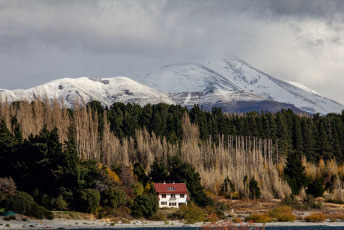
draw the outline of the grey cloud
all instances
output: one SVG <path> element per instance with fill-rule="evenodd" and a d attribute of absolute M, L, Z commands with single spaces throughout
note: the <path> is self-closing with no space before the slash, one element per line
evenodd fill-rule
<path fill-rule="evenodd" d="M 114 1 L 110 0 L 90 1 L 79 0 L 35 1 L 0 0 L 0 63 L 1 67 L 0 78 L 2 82 L 0 88 L 21 88 L 57 78 L 87 76 L 108 77 L 124 73 L 140 64 L 150 66 L 151 62 L 182 62 L 193 57 L 231 53 L 240 57 L 263 71 L 282 79 L 297 81 L 312 87 L 324 94 L 335 94 L 324 85 L 325 80 L 334 79 L 344 85 L 344 80 L 338 80 L 338 76 L 343 71 L 344 52 L 341 47 L 343 43 L 343 21 L 344 3 L 340 0 L 323 1 L 319 0 L 246 0 L 187 0 Z M 334 87 L 340 87 L 339 83 Z"/>
<path fill-rule="evenodd" d="M 301 18 L 306 17 L 321 19 L 332 21 L 338 19 L 338 18 L 343 19 L 342 13 L 344 9 L 344 4 L 342 0 L 330 0 L 326 1 L 322 0 L 289 0 L 285 1 L 267 0 L 255 0 L 261 3 L 260 6 L 261 9 L 265 8 L 273 15 L 278 16 L 282 16 L 297 17 Z"/>

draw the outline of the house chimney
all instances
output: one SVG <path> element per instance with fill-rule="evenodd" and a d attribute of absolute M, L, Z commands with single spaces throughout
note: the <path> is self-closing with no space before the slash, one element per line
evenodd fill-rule
<path fill-rule="evenodd" d="M 165 180 L 163 183 L 164 184 L 166 184 Z"/>
<path fill-rule="evenodd" d="M 175 184 L 174 180 L 173 183 L 174 184 Z"/>

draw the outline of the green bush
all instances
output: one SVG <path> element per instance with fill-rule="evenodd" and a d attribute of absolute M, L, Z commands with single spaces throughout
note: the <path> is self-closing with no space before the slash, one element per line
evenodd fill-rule
<path fill-rule="evenodd" d="M 60 194 L 56 199 L 55 204 L 56 208 L 59 210 L 67 210 L 68 208 L 68 203 L 64 200 L 63 195 Z"/>
<path fill-rule="evenodd" d="M 42 219 L 46 218 L 52 220 L 54 217 L 52 212 L 42 206 L 36 204 L 34 205 L 33 205 L 31 209 L 27 212 L 25 214 L 29 216 L 34 217 L 38 219 Z"/>
<path fill-rule="evenodd" d="M 13 212 L 25 214 L 26 212 L 30 210 L 35 203 L 34 199 L 27 193 L 26 192 L 16 191 L 14 195 L 8 197 L 4 202 L 5 209 L 8 210 L 15 211 Z"/>
<path fill-rule="evenodd" d="M 88 213 L 91 213 L 95 211 L 99 205 L 100 200 L 100 196 L 98 191 L 93 189 L 85 189 L 83 190 L 78 192 L 77 195 L 78 195 L 77 200 L 79 212 L 80 211 Z"/>
<path fill-rule="evenodd" d="M 142 194 L 144 195 L 137 196 L 134 201 L 133 204 L 131 211 L 132 209 L 132 215 L 137 218 L 144 217 L 148 218 L 155 214 L 158 210 L 158 200 L 156 196 L 152 194 Z"/>
<path fill-rule="evenodd" d="M 156 214 L 152 215 L 149 219 L 153 221 L 166 221 L 167 219 L 166 214 L 165 214 L 161 212 L 157 212 Z"/>
<path fill-rule="evenodd" d="M 190 204 L 186 206 L 186 205 L 180 207 L 172 216 L 178 219 L 183 219 L 187 222 L 186 223 L 190 224 L 203 221 L 206 219 L 206 210 L 203 209 L 199 207 L 192 203 L 190 203 Z"/>
<path fill-rule="evenodd" d="M 320 200 L 316 202 L 313 195 L 307 195 L 303 202 L 304 206 L 304 209 L 306 210 L 319 209 L 319 211 L 322 207 L 322 204 Z"/>
<path fill-rule="evenodd" d="M 105 207 L 115 208 L 120 205 L 125 205 L 127 201 L 126 196 L 126 195 L 121 189 L 112 187 L 107 188 L 109 189 L 104 190 L 101 194 L 101 205 Z"/>
<path fill-rule="evenodd" d="M 296 220 L 296 216 L 292 213 L 292 209 L 290 207 L 286 206 L 279 206 L 281 207 L 276 207 L 268 212 L 267 214 L 272 217 L 277 219 L 280 222 L 293 222 Z"/>
<path fill-rule="evenodd" d="M 3 219 L 3 220 L 8 221 L 12 220 L 16 220 L 16 219 L 15 215 L 10 215 L 12 216 L 5 216 Z"/>
<path fill-rule="evenodd" d="M 281 204 L 284 205 L 290 206 L 292 208 L 298 210 L 305 210 L 320 209 L 322 208 L 322 204 L 321 201 L 316 202 L 313 195 L 307 195 L 305 199 L 301 202 L 299 202 L 291 197 L 285 197 Z"/>
<path fill-rule="evenodd" d="M 272 218 L 266 214 L 260 214 L 255 213 L 251 214 L 247 217 L 245 219 L 246 222 L 251 221 L 255 223 L 265 223 L 270 222 Z"/>
<path fill-rule="evenodd" d="M 325 190 L 322 180 L 320 178 L 316 178 L 316 179 L 309 183 L 306 190 L 307 194 L 313 195 L 314 197 L 318 197 L 322 196 Z"/>
<path fill-rule="evenodd" d="M 144 193 L 144 188 L 142 184 L 140 183 L 136 183 L 134 186 L 134 193 L 136 196 L 141 195 Z"/>
<path fill-rule="evenodd" d="M 230 209 L 230 206 L 224 202 L 219 201 L 215 201 L 214 204 L 215 209 L 218 210 L 222 211 L 226 211 Z"/>

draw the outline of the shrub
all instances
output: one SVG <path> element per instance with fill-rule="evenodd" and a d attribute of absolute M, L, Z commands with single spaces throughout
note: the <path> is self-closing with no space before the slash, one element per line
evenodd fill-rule
<path fill-rule="evenodd" d="M 230 209 L 229 205 L 224 202 L 216 201 L 215 200 L 214 205 L 215 209 L 218 210 L 222 211 L 226 211 Z"/>
<path fill-rule="evenodd" d="M 5 209 L 8 210 L 15 211 L 13 212 L 25 214 L 26 212 L 30 210 L 35 203 L 34 199 L 27 193 L 26 192 L 16 191 L 13 196 L 9 196 L 4 202 Z"/>
<path fill-rule="evenodd" d="M 307 210 L 316 209 L 320 209 L 322 208 L 322 204 L 320 200 L 316 202 L 313 195 L 307 195 L 305 199 L 304 200 L 303 205 L 304 203 L 304 209 Z"/>
<path fill-rule="evenodd" d="M 140 183 L 136 183 L 134 186 L 134 193 L 136 196 L 141 195 L 144 193 L 144 188 L 142 184 Z"/>
<path fill-rule="evenodd" d="M 313 213 L 309 215 L 310 216 L 305 217 L 305 220 L 309 222 L 321 222 L 325 220 L 326 219 L 326 215 L 323 213 Z"/>
<path fill-rule="evenodd" d="M 279 206 L 281 207 L 276 207 L 268 212 L 268 215 L 274 218 L 277 218 L 278 221 L 283 222 L 294 222 L 296 219 L 296 217 L 293 213 L 292 215 L 292 210 L 290 207 L 284 206 Z"/>
<path fill-rule="evenodd" d="M 101 193 L 101 205 L 104 206 L 108 207 L 115 208 L 120 205 L 125 205 L 127 201 L 126 196 L 126 194 L 121 190 L 119 188 L 109 187 Z"/>
<path fill-rule="evenodd" d="M 144 217 L 148 218 L 155 214 L 158 210 L 158 200 L 156 196 L 152 194 L 142 194 L 144 195 L 137 196 L 134 200 L 132 208 L 132 215 L 137 218 Z"/>
<path fill-rule="evenodd" d="M 55 205 L 56 203 L 56 208 L 59 210 L 67 210 L 68 208 L 68 204 L 64 199 L 62 195 L 61 194 L 56 198 Z"/>
<path fill-rule="evenodd" d="M 308 184 L 308 186 L 306 190 L 307 194 L 313 195 L 314 197 L 318 197 L 322 196 L 325 190 L 322 180 L 320 178 L 316 178 L 315 180 Z"/>
<path fill-rule="evenodd" d="M 150 217 L 150 220 L 155 221 L 166 221 L 167 219 L 166 215 L 165 214 L 161 212 L 157 212 L 157 213 Z"/>
<path fill-rule="evenodd" d="M 232 219 L 233 223 L 242 223 L 243 220 L 240 218 L 236 217 Z"/>
<path fill-rule="evenodd" d="M 15 215 L 10 215 L 12 216 L 5 216 L 3 219 L 3 220 L 8 221 L 12 220 L 16 220 L 16 219 Z"/>
<path fill-rule="evenodd" d="M 290 213 L 281 213 L 277 218 L 278 221 L 281 222 L 294 222 L 296 220 L 296 216 L 294 214 Z"/>
<path fill-rule="evenodd" d="M 316 202 L 313 195 L 307 195 L 303 202 L 301 203 L 291 197 L 285 197 L 284 199 L 281 203 L 282 205 L 286 205 L 298 210 L 305 210 L 320 209 L 322 208 L 322 204 L 321 201 Z"/>
<path fill-rule="evenodd" d="M 225 206 L 227 205 L 221 202 L 217 201 L 216 201 L 214 205 L 215 206 L 206 206 L 205 208 L 208 214 L 209 215 L 213 214 L 214 216 L 215 214 L 218 219 L 225 219 L 226 217 L 223 211 L 221 210 L 227 210 L 228 206 Z"/>
<path fill-rule="evenodd" d="M 325 216 L 333 222 L 335 222 L 339 219 L 340 220 L 344 220 L 344 214 L 342 213 L 337 213 L 335 214 L 327 214 L 329 215 Z"/>
<path fill-rule="evenodd" d="M 325 218 L 327 218 L 332 222 L 337 222 L 338 218 L 339 219 L 336 214 L 329 214 L 325 216 L 327 217 Z"/>
<path fill-rule="evenodd" d="M 50 220 L 52 220 L 54 217 L 52 212 L 42 206 L 36 204 L 34 205 L 33 205 L 31 209 L 26 213 L 26 215 L 34 217 L 38 219 L 41 219 L 46 218 Z"/>
<path fill-rule="evenodd" d="M 97 190 L 91 189 L 85 189 L 83 190 L 78 192 L 77 202 L 78 204 L 78 209 L 83 212 L 90 213 L 94 212 L 99 205 L 100 197 L 99 193 Z"/>
<path fill-rule="evenodd" d="M 183 219 L 187 222 L 185 223 L 193 223 L 200 222 L 205 220 L 206 212 L 205 210 L 199 207 L 192 203 L 188 204 L 190 205 L 180 207 L 180 208 L 172 215 L 178 219 Z"/>
<path fill-rule="evenodd" d="M 208 222 L 214 223 L 218 221 L 219 219 L 219 218 L 216 214 L 212 213 L 213 214 L 209 214 L 206 220 Z"/>
<path fill-rule="evenodd" d="M 115 212 L 114 214 L 114 209 L 111 208 L 106 206 L 107 207 L 98 207 L 95 213 L 94 211 L 94 213 L 97 217 L 99 219 L 106 218 L 104 217 L 114 216 Z"/>
<path fill-rule="evenodd" d="M 260 214 L 254 213 L 252 214 L 251 214 L 247 217 L 245 219 L 246 222 L 263 223 L 267 223 L 271 221 L 271 217 L 266 214 Z"/>

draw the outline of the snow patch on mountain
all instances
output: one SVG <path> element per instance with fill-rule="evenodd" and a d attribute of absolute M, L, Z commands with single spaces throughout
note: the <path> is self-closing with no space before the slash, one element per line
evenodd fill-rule
<path fill-rule="evenodd" d="M 290 81 L 284 81 L 294 86 L 310 93 L 316 94 L 320 96 L 321 96 L 319 93 L 299 83 Z"/>

